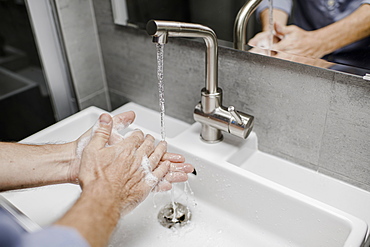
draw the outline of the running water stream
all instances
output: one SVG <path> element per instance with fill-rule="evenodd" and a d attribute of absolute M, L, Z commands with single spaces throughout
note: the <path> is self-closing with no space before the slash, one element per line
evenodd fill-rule
<path fill-rule="evenodd" d="M 165 141 L 166 137 L 165 128 L 165 108 L 164 87 L 164 79 L 163 81 L 164 75 L 164 65 L 163 67 L 164 59 L 164 44 L 160 44 L 158 43 L 156 44 L 157 52 L 157 76 L 158 80 L 159 98 L 160 113 L 161 135 L 161 141 Z M 173 205 L 175 205 L 174 202 L 174 191 L 172 188 L 171 193 L 171 200 Z"/>
<path fill-rule="evenodd" d="M 159 97 L 160 114 L 161 118 L 161 141 L 165 141 L 166 136 L 165 131 L 165 118 L 164 120 L 165 112 L 165 108 L 164 87 L 164 80 L 163 82 L 164 73 L 163 69 L 164 45 L 162 44 L 157 43 L 156 45 L 157 49 L 157 75 L 158 79 Z"/>

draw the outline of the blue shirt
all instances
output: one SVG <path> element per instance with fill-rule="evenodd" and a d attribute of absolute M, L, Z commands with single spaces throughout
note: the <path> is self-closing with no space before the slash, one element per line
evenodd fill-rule
<path fill-rule="evenodd" d="M 59 226 L 53 226 L 31 233 L 26 232 L 16 221 L 13 216 L 1 207 L 0 208 L 0 247 L 68 247 L 89 247 L 89 245 L 85 239 L 75 230 L 71 228 Z"/>
<path fill-rule="evenodd" d="M 352 13 L 363 4 L 370 4 L 370 0 L 296 0 L 293 7 L 293 0 L 273 0 L 273 7 L 284 11 L 289 15 L 293 12 L 292 20 L 293 24 L 307 31 L 310 31 L 322 28 L 346 17 Z M 345 64 L 349 64 L 358 67 L 366 68 L 370 69 L 370 36 L 361 40 L 339 49 L 331 54 L 324 57 L 328 61 Z M 268 7 L 268 0 L 263 0 L 257 9 L 257 16 L 259 16 L 260 12 Z"/>

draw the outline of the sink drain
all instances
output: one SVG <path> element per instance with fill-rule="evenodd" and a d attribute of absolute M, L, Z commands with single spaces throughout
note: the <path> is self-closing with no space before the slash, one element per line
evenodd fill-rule
<path fill-rule="evenodd" d="M 191 213 L 188 207 L 180 203 L 176 202 L 172 203 L 170 203 L 166 205 L 159 211 L 158 216 L 159 223 L 163 226 L 167 228 L 171 228 L 176 225 L 183 226 L 187 224 L 190 220 L 191 218 Z"/>

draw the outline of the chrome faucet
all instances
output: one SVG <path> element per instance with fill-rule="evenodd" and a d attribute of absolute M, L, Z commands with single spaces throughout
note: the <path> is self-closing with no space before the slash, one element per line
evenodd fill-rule
<path fill-rule="evenodd" d="M 263 0 L 249 0 L 239 11 L 234 23 L 234 48 L 239 50 L 246 51 L 245 46 L 247 43 L 247 24 L 250 17 L 262 1 Z"/>
<path fill-rule="evenodd" d="M 163 44 L 167 43 L 169 37 L 198 37 L 203 38 L 206 44 L 206 72 L 205 87 L 201 91 L 201 102 L 195 106 L 194 115 L 194 120 L 202 124 L 201 137 L 205 142 L 214 143 L 221 141 L 223 138 L 221 131 L 224 131 L 245 139 L 251 131 L 253 126 L 254 117 L 244 113 L 236 111 L 233 106 L 227 108 L 222 106 L 222 91 L 218 86 L 218 44 L 215 32 L 211 29 L 205 26 L 197 24 L 168 21 L 151 20 L 147 24 L 147 31 L 149 35 L 153 36 L 153 42 Z"/>

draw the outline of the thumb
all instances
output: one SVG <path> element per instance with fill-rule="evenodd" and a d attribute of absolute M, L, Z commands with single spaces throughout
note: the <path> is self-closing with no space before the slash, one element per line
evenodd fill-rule
<path fill-rule="evenodd" d="M 289 26 L 278 24 L 279 23 L 274 23 L 274 28 L 277 35 L 281 35 L 282 37 L 304 30 L 294 25 L 287 25 Z"/>
<path fill-rule="evenodd" d="M 276 36 L 282 39 L 288 32 L 286 28 L 285 27 L 287 26 L 284 26 L 280 24 L 279 24 L 276 22 L 274 22 L 274 29 L 276 33 Z"/>
<path fill-rule="evenodd" d="M 98 121 L 95 125 L 92 131 L 92 138 L 90 142 L 90 144 L 98 148 L 100 148 L 105 147 L 110 137 L 112 130 L 112 122 L 113 124 L 112 118 L 109 114 L 105 113 L 101 115 L 100 116 Z"/>

